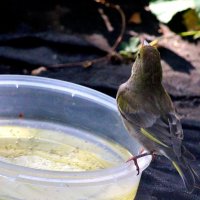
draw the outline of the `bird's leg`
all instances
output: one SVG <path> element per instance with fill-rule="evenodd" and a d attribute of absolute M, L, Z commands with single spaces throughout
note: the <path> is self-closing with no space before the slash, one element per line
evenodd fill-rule
<path fill-rule="evenodd" d="M 155 151 L 150 151 L 152 152 L 148 152 L 140 154 L 136 156 L 134 156 L 128 159 L 126 162 L 134 161 L 135 167 L 136 165 L 137 175 L 139 175 L 140 171 L 140 170 L 137 160 L 139 158 L 141 158 L 145 156 L 151 155 L 153 158 L 154 160 L 155 156 Z"/>
<path fill-rule="evenodd" d="M 155 155 L 156 152 L 155 151 L 151 151 L 151 154 L 149 155 L 152 155 L 152 159 L 153 161 L 156 157 L 156 153 Z M 145 150 L 144 148 L 141 148 L 140 152 L 138 153 L 142 154 Z"/>
<path fill-rule="evenodd" d="M 144 148 L 141 148 L 140 152 L 138 153 L 142 154 L 145 150 Z"/>
<path fill-rule="evenodd" d="M 156 157 L 156 152 L 155 151 L 151 151 L 152 161 L 154 161 Z"/>

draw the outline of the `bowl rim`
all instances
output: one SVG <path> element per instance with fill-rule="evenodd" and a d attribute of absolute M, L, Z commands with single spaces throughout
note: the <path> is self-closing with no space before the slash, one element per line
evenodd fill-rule
<path fill-rule="evenodd" d="M 127 177 L 131 176 L 137 176 L 137 172 L 135 166 L 132 162 L 128 162 L 111 168 L 92 171 L 71 172 L 55 171 L 31 168 L 17 165 L 0 161 L 0 176 L 5 176 L 11 179 L 28 182 L 33 182 L 43 184 L 62 186 L 67 184 L 68 185 L 97 184 L 107 181 L 105 182 L 113 181 L 113 179 L 118 179 Z M 119 114 L 116 104 L 115 99 L 107 95 L 93 89 L 73 83 L 50 78 L 38 77 L 26 75 L 0 75 L 0 87 L 3 85 L 14 85 L 17 89 L 24 85 L 56 90 L 57 91 L 67 92 L 73 95 L 77 95 L 94 100 L 98 103 L 114 111 Z M 150 156 L 146 156 L 138 159 L 138 163 L 141 173 L 151 163 L 152 157 Z"/>

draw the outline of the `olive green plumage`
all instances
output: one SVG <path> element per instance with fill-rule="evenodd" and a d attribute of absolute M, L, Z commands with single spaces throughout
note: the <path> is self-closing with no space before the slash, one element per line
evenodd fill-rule
<path fill-rule="evenodd" d="M 183 136 L 183 132 L 181 124 L 169 95 L 167 93 L 162 85 L 162 69 L 160 59 L 160 55 L 157 49 L 151 46 L 145 42 L 145 43 L 140 49 L 134 64 L 133 64 L 131 76 L 125 83 L 120 86 L 116 97 L 118 108 L 121 114 L 125 126 L 130 134 L 134 137 L 149 151 L 154 151 L 167 157 L 172 163 L 182 178 L 186 187 L 190 193 L 192 192 L 195 186 L 195 179 L 199 179 L 199 178 L 189 164 L 190 160 L 194 160 L 194 156 L 182 145 Z"/>

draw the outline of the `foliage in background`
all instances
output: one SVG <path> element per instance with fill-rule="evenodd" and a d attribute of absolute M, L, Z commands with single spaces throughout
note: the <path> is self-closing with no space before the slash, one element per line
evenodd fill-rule
<path fill-rule="evenodd" d="M 194 9 L 191 9 L 187 11 L 183 14 L 184 23 L 188 31 L 180 33 L 180 35 L 184 37 L 189 36 L 193 36 L 194 39 L 196 39 L 200 38 L 200 18 L 197 13 Z"/>
<path fill-rule="evenodd" d="M 151 11 L 155 14 L 160 21 L 164 23 L 168 23 L 176 13 L 183 11 L 183 21 L 179 22 L 184 24 L 187 30 L 188 31 L 180 33 L 181 36 L 193 36 L 194 39 L 200 38 L 200 0 L 151 0 L 150 3 L 149 7 Z"/>
<path fill-rule="evenodd" d="M 140 39 L 137 37 L 131 37 L 128 42 L 122 42 L 120 46 L 120 50 L 121 49 L 119 52 L 122 56 L 128 59 L 133 59 L 134 56 L 133 56 L 138 50 L 140 43 Z"/>
<path fill-rule="evenodd" d="M 157 18 L 161 23 L 164 23 L 169 26 L 169 22 L 173 20 L 173 16 L 177 14 L 181 15 L 181 18 L 176 18 L 175 21 L 175 25 L 180 26 L 182 23 L 184 26 L 186 31 L 182 32 L 174 31 L 176 32 L 183 37 L 192 36 L 194 40 L 200 38 L 200 0 L 150 0 L 149 8 L 150 10 Z M 130 37 L 128 42 L 122 42 L 120 46 L 120 51 L 118 52 L 122 55 L 121 56 L 127 59 L 134 59 L 135 53 L 136 53 L 138 49 L 140 44 L 140 40 L 139 38 L 135 36 L 136 37 Z M 135 24 L 142 24 L 141 13 L 138 12 L 134 12 L 131 17 L 129 21 L 133 22 Z M 154 44 L 156 40 L 157 41 L 155 38 Z"/>
<path fill-rule="evenodd" d="M 178 12 L 185 10 L 189 8 L 195 8 L 195 4 L 194 0 L 151 0 L 150 3 L 149 7 L 153 14 L 154 13 L 156 15 L 159 20 L 160 21 L 164 23 L 168 23 L 174 15 Z"/>

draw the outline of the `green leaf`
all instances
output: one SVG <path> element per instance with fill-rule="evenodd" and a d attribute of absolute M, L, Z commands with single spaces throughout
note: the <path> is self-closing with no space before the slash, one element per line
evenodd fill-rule
<path fill-rule="evenodd" d="M 192 37 L 195 39 L 199 39 L 200 37 L 200 31 L 196 31 L 198 32 Z"/>
<path fill-rule="evenodd" d="M 183 32 L 179 34 L 183 37 L 192 36 L 193 36 L 193 39 L 197 39 L 200 38 L 200 31 L 186 31 L 188 32 Z"/>
<path fill-rule="evenodd" d="M 199 2 L 200 0 L 155 0 L 157 1 L 153 0 L 155 1 L 150 2 L 149 8 L 157 17 L 161 22 L 168 23 L 174 15 L 178 12 L 185 10 L 189 8 L 195 8 L 196 6 L 195 2 L 193 1 L 197 1 L 199 5 L 200 4 Z"/>
<path fill-rule="evenodd" d="M 140 42 L 140 39 L 137 37 L 131 37 L 129 40 L 129 42 L 124 42 L 121 44 L 121 48 L 120 49 L 125 51 L 134 53 L 138 50 L 138 46 Z"/>
<path fill-rule="evenodd" d="M 128 42 L 122 42 L 122 44 L 121 44 L 119 53 L 123 56 L 128 58 L 132 58 L 134 53 L 136 53 L 138 51 L 138 47 L 140 43 L 140 39 L 137 37 L 131 37 Z"/>
<path fill-rule="evenodd" d="M 195 5 L 195 9 L 198 15 L 198 16 L 200 20 L 200 0 L 194 0 Z"/>

